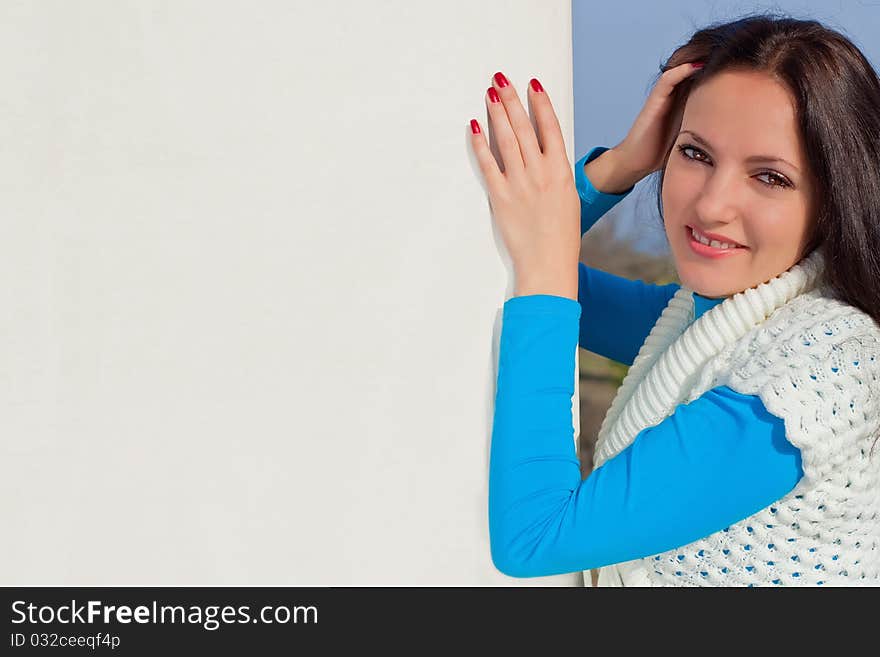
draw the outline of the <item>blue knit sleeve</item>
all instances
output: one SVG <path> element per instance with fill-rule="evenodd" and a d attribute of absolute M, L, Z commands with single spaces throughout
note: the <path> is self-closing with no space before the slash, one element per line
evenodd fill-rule
<path fill-rule="evenodd" d="M 581 235 L 585 234 L 605 213 L 624 198 L 633 190 L 634 186 L 619 194 L 607 194 L 599 191 L 594 187 L 584 171 L 585 164 L 595 159 L 610 148 L 598 146 L 592 149 L 575 163 L 574 168 L 576 187 L 580 198 L 581 212 Z"/>
<path fill-rule="evenodd" d="M 571 299 L 553 295 L 528 295 L 509 299 L 504 306 L 490 459 L 488 512 L 492 559 L 500 571 L 515 577 L 543 576 L 584 570 L 655 554 L 687 544 L 749 516 L 790 492 L 803 474 L 799 451 L 786 440 L 782 421 L 768 413 L 758 397 L 740 394 L 722 385 L 688 404 L 679 405 L 670 416 L 654 427 L 643 430 L 629 446 L 581 481 L 571 414 L 575 372 L 574 361 L 581 306 Z"/>

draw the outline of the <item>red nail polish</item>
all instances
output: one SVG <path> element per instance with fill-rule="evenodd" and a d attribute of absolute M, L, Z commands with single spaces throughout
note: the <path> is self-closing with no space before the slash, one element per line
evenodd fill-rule
<path fill-rule="evenodd" d="M 501 72 L 497 72 L 494 76 L 494 79 L 498 86 L 502 88 L 509 85 L 507 78 Z"/>
<path fill-rule="evenodd" d="M 534 78 L 530 80 L 530 82 L 532 89 L 537 92 L 543 92 L 544 90 L 542 86 L 538 80 Z"/>
<path fill-rule="evenodd" d="M 487 92 L 491 101 L 491 102 L 495 103 L 500 102 L 500 98 L 497 92 L 494 87 L 490 87 Z"/>
<path fill-rule="evenodd" d="M 478 123 L 476 120 L 472 119 L 470 123 L 473 134 L 480 134 L 481 131 Z"/>
<path fill-rule="evenodd" d="M 706 65 L 705 64 L 704 62 L 699 62 L 695 63 L 691 63 L 692 67 L 697 69 L 702 68 Z"/>

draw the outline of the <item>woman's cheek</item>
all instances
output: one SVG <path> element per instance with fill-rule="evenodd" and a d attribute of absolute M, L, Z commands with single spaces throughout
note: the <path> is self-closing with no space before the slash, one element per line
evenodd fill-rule
<path fill-rule="evenodd" d="M 664 212 L 668 220 L 679 216 L 679 212 L 688 202 L 689 190 L 695 189 L 696 182 L 688 180 L 687 172 L 681 171 L 679 167 L 670 165 L 664 179 L 664 185 L 662 198 L 663 202 Z"/>

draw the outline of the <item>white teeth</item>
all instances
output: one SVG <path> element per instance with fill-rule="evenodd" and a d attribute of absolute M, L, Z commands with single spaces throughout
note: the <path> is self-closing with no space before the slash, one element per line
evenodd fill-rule
<path fill-rule="evenodd" d="M 736 244 L 730 244 L 713 240 L 710 241 L 709 239 L 697 233 L 693 227 L 691 227 L 691 231 L 694 238 L 695 239 L 703 244 L 711 246 L 711 247 L 724 249 L 731 248 L 736 248 Z"/>

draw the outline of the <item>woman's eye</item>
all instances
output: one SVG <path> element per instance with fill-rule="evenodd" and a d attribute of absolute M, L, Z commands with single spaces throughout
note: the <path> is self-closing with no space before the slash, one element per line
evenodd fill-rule
<path fill-rule="evenodd" d="M 786 179 L 779 175 L 772 172 L 765 172 L 758 175 L 761 176 L 768 176 L 770 181 L 777 181 L 775 182 L 764 182 L 764 180 L 759 180 L 764 184 L 771 187 L 789 187 L 790 185 Z"/>
<path fill-rule="evenodd" d="M 711 163 L 705 152 L 689 144 L 682 144 L 677 146 L 677 149 L 685 159 L 698 162 Z M 773 172 L 764 172 L 758 175 L 759 182 L 768 187 L 775 188 L 781 188 L 792 187 L 786 178 Z M 768 176 L 768 181 L 762 180 L 759 176 Z M 693 151 L 693 155 L 687 153 L 687 151 Z"/>
<path fill-rule="evenodd" d="M 690 145 L 686 144 L 682 144 L 677 147 L 686 159 L 700 161 L 707 161 L 703 159 L 695 157 L 686 153 L 686 151 L 692 151 L 699 154 L 704 157 L 707 155 L 704 152 Z"/>

